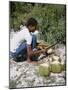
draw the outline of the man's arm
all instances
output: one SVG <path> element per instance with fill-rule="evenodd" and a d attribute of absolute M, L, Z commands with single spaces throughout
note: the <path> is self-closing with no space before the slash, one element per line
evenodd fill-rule
<path fill-rule="evenodd" d="M 31 45 L 27 45 L 27 49 L 28 57 L 29 62 L 30 61 L 32 60 L 30 60 L 33 55 L 38 55 L 36 54 L 44 53 L 46 51 L 44 49 L 36 51 L 32 51 Z"/>

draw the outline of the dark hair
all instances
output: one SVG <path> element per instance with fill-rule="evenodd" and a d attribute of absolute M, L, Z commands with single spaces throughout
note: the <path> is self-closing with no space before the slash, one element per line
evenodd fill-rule
<path fill-rule="evenodd" d="M 36 19 L 32 18 L 29 18 L 27 21 L 26 25 L 27 27 L 31 25 L 33 26 L 37 26 L 38 23 Z"/>

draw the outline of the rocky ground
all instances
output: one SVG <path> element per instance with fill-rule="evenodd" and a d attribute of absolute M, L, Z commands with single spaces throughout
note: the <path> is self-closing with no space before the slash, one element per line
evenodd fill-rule
<path fill-rule="evenodd" d="M 54 50 L 54 54 L 53 54 L 50 56 L 42 58 L 43 59 L 39 59 L 38 64 L 33 64 L 26 62 L 28 61 L 20 62 L 16 62 L 12 59 L 11 58 L 9 62 L 10 64 L 10 88 L 17 88 L 30 87 L 45 86 L 52 86 L 61 85 L 65 85 L 66 83 L 66 70 L 65 70 L 60 73 L 52 73 L 52 71 L 48 77 L 43 76 L 39 76 L 41 75 L 38 73 L 38 67 L 40 63 L 45 63 L 47 59 L 52 57 L 52 55 L 56 54 L 54 55 L 56 55 L 60 57 L 62 61 L 66 62 L 65 61 L 65 46 L 61 44 L 59 44 L 55 46 Z M 41 54 L 40 58 L 42 56 Z"/>

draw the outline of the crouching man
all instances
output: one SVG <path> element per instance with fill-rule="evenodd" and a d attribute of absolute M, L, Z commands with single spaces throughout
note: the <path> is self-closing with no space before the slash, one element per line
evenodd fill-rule
<path fill-rule="evenodd" d="M 45 52 L 45 50 L 37 50 L 36 47 L 37 40 L 35 35 L 30 33 L 32 32 L 32 33 L 36 31 L 37 25 L 38 24 L 36 20 L 33 18 L 29 18 L 25 26 L 24 26 L 21 28 L 23 29 L 18 32 L 17 33 L 11 40 L 10 43 L 10 52 L 11 56 L 15 58 L 16 57 L 19 55 L 27 55 L 27 61 L 30 62 L 35 62 L 37 59 L 33 57 L 43 52 Z"/>

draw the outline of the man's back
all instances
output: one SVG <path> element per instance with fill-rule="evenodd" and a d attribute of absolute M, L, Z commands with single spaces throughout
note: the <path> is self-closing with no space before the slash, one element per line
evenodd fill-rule
<path fill-rule="evenodd" d="M 14 35 L 10 42 L 10 51 L 15 52 L 16 48 L 18 48 L 21 43 L 25 40 L 28 42 L 26 43 L 31 43 L 31 36 L 29 32 L 28 28 L 27 28 L 24 26 L 21 31 L 18 31 L 17 34 Z"/>

